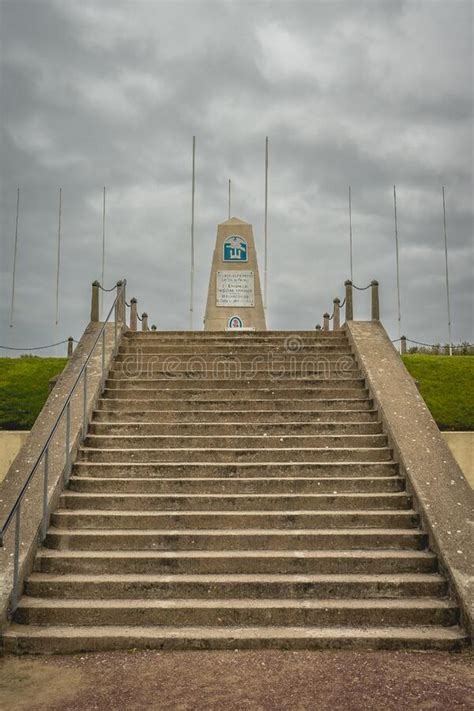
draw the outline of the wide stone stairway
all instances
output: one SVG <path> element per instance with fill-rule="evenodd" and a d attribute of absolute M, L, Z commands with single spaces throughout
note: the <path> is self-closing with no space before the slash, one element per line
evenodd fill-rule
<path fill-rule="evenodd" d="M 383 647 L 456 648 L 466 639 L 458 624 L 459 612 L 427 540 L 344 332 L 309 332 L 292 333 L 126 333 L 72 472 L 68 488 L 63 494 L 10 628 L 4 638 L 7 651 L 58 652 L 142 647 L 169 648 L 258 648 Z"/>

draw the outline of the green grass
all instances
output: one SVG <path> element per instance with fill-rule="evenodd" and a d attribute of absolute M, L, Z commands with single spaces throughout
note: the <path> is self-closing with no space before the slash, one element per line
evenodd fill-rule
<path fill-rule="evenodd" d="M 474 430 L 474 356 L 440 356 L 416 354 L 403 355 L 403 361 L 409 372 L 419 383 L 420 391 L 440 429 L 451 430 Z"/>
<path fill-rule="evenodd" d="M 0 358 L 0 429 L 29 430 L 40 412 L 48 396 L 48 381 L 54 376 L 62 372 L 67 362 L 67 358 L 42 358 L 27 357 L 23 358 Z"/>

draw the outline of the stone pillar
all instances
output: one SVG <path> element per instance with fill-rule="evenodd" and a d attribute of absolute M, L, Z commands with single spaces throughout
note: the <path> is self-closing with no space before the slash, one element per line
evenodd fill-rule
<path fill-rule="evenodd" d="M 353 301 L 352 280 L 345 280 L 345 320 L 348 321 L 353 320 Z"/>
<path fill-rule="evenodd" d="M 126 280 L 120 281 L 117 282 L 117 298 L 115 310 L 115 320 L 125 325 L 126 321 L 126 295 L 125 291 L 126 287 Z"/>
<path fill-rule="evenodd" d="M 400 339 L 400 349 L 401 355 L 407 354 L 406 353 L 406 338 L 403 334 Z"/>
<path fill-rule="evenodd" d="M 91 313 L 91 322 L 99 322 L 99 290 L 100 284 L 97 280 L 92 283 Z"/>
<path fill-rule="evenodd" d="M 152 332 L 153 331 L 156 331 L 157 329 L 157 327 L 154 323 L 151 327 Z"/>
<path fill-rule="evenodd" d="M 340 326 L 340 300 L 337 296 L 333 301 L 333 330 L 339 330 Z"/>
<path fill-rule="evenodd" d="M 148 325 L 148 314 L 145 312 L 143 312 L 142 315 L 142 331 L 147 331 L 149 330 Z"/>
<path fill-rule="evenodd" d="M 318 324 L 315 326 L 315 330 L 319 332 L 320 330 L 321 332 L 321 326 L 322 325 Z"/>
<path fill-rule="evenodd" d="M 371 285 L 371 318 L 374 322 L 380 320 L 379 292 L 379 284 L 377 280 L 372 280 Z"/>
<path fill-rule="evenodd" d="M 138 317 L 137 310 L 137 299 L 133 298 L 130 301 L 131 308 L 130 313 L 130 330 L 133 331 L 137 331 L 137 324 L 138 320 L 137 315 Z"/>
<path fill-rule="evenodd" d="M 327 312 L 323 314 L 323 331 L 329 331 L 329 320 L 330 316 Z"/>
<path fill-rule="evenodd" d="M 73 337 L 69 337 L 68 339 L 67 350 L 67 357 L 70 358 L 73 354 L 73 344 L 74 340 Z"/>

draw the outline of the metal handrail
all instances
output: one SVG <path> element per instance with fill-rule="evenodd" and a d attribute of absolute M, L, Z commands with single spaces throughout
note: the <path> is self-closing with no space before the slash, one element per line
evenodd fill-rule
<path fill-rule="evenodd" d="M 117 293 L 113 303 L 93 344 L 86 359 L 83 364 L 45 443 L 15 501 L 0 531 L 0 547 L 4 547 L 4 536 L 16 515 L 13 587 L 13 606 L 16 606 L 19 569 L 20 522 L 22 501 L 42 459 L 44 461 L 43 511 L 42 528 L 42 540 L 46 534 L 49 447 L 63 417 L 66 411 L 66 459 L 63 471 L 66 485 L 68 481 L 71 467 L 70 454 L 70 404 L 79 382 L 84 373 L 83 431 L 84 437 L 87 426 L 87 368 L 91 358 L 100 339 L 102 339 L 102 387 L 104 386 L 105 354 L 105 330 L 112 314 L 115 310 L 114 339 L 114 353 L 116 352 L 118 340 L 117 335 L 117 305 L 126 287 L 126 280 L 117 283 Z M 120 329 L 124 330 L 125 322 Z"/>

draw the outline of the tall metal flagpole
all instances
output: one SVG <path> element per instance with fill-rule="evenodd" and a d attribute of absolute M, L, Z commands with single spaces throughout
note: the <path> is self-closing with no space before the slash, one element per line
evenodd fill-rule
<path fill-rule="evenodd" d="M 192 149 L 192 189 L 191 212 L 191 259 L 190 282 L 190 329 L 192 332 L 194 324 L 193 320 L 194 300 L 194 230 L 195 208 L 195 153 L 196 141 L 195 136 L 193 136 Z"/>
<path fill-rule="evenodd" d="M 228 219 L 230 219 L 231 215 L 231 179 L 229 179 L 228 182 Z"/>
<path fill-rule="evenodd" d="M 59 198 L 58 221 L 58 228 L 57 251 L 57 259 L 56 282 L 56 293 L 55 316 L 55 324 L 57 328 L 59 321 L 59 287 L 60 271 L 61 229 L 62 196 L 62 189 L 60 186 L 59 191 Z"/>
<path fill-rule="evenodd" d="M 268 275 L 268 198 L 268 136 L 266 136 L 265 143 L 265 204 L 264 227 L 264 309 L 267 310 L 267 297 Z"/>
<path fill-rule="evenodd" d="M 399 257 L 398 225 L 397 216 L 397 204 L 396 187 L 394 184 L 393 188 L 394 204 L 394 212 L 395 234 L 396 258 L 396 268 L 397 290 L 398 316 L 398 331 L 399 339 L 401 336 L 401 312 L 400 289 Z"/>
<path fill-rule="evenodd" d="M 14 303 L 15 295 L 16 266 L 17 258 L 18 233 L 19 215 L 20 193 L 20 189 L 18 186 L 17 191 L 16 216 L 15 230 L 14 251 L 13 269 L 12 288 L 11 300 L 10 313 L 10 322 L 9 324 L 10 328 L 13 328 Z"/>
<path fill-rule="evenodd" d="M 103 200 L 102 223 L 102 255 L 101 278 L 101 284 L 104 288 L 105 268 L 105 226 L 106 204 L 106 188 L 104 185 L 103 190 Z M 100 305 L 101 319 L 103 312 L 103 292 L 104 291 L 100 290 Z"/>
<path fill-rule="evenodd" d="M 445 186 L 442 187 L 443 211 L 444 235 L 445 251 L 445 264 L 446 284 L 447 302 L 448 324 L 449 351 L 449 355 L 452 356 L 452 347 L 451 324 L 450 294 L 449 285 L 448 260 L 447 237 L 446 215 Z"/>
<path fill-rule="evenodd" d="M 350 278 L 353 282 L 353 246 L 352 223 L 352 213 L 351 190 L 351 186 L 349 185 L 348 193 L 349 199 L 349 228 L 350 250 Z"/>

